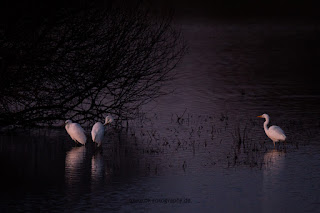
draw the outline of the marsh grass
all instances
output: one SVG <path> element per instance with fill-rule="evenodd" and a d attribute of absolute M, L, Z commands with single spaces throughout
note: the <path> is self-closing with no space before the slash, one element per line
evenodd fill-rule
<path fill-rule="evenodd" d="M 259 166 L 260 168 L 263 163 L 263 156 L 265 149 L 266 151 L 265 143 L 258 143 L 253 139 L 252 134 L 250 134 L 254 127 L 248 123 L 246 123 L 242 128 L 240 123 L 237 123 L 231 132 L 232 140 L 231 150 L 228 156 L 228 167 L 232 167 L 242 165 L 246 165 L 251 167 L 255 167 Z"/>
<path fill-rule="evenodd" d="M 287 153 L 299 148 L 300 140 L 294 139 L 304 139 L 304 143 L 314 137 L 314 133 L 310 131 L 306 131 L 301 134 L 296 130 L 305 125 L 300 122 L 291 121 L 279 124 L 285 131 L 291 140 L 287 143 L 277 143 L 275 148 L 264 132 L 261 123 L 254 118 L 244 119 L 230 119 L 228 112 L 205 115 L 199 115 L 191 113 L 186 109 L 180 113 L 172 113 L 165 116 L 155 113 L 151 114 L 141 113 L 137 119 L 129 122 L 129 128 L 126 128 L 126 137 L 132 137 L 131 142 L 135 147 L 139 147 L 144 155 L 159 155 L 162 162 L 168 160 L 160 156 L 179 156 L 178 161 L 169 163 L 173 168 L 176 164 L 183 165 L 189 165 L 183 167 L 186 172 L 192 165 L 193 158 L 201 158 L 201 166 L 218 165 L 224 167 L 235 167 L 244 166 L 252 168 L 261 168 L 265 165 L 264 156 L 270 151 L 275 150 Z"/>
<path fill-rule="evenodd" d="M 115 169 L 124 163 L 134 166 L 135 162 L 141 168 L 141 162 L 149 165 L 150 171 L 154 171 L 158 174 L 165 170 L 164 167 L 181 170 L 188 172 L 191 168 L 200 167 L 211 167 L 215 166 L 224 167 L 239 167 L 243 166 L 253 168 L 261 168 L 265 165 L 264 158 L 266 154 L 274 149 L 286 153 L 297 149 L 303 144 L 307 144 L 306 140 L 312 140 L 317 133 L 311 130 L 300 133 L 298 130 L 302 127 L 308 130 L 306 124 L 294 122 L 282 123 L 278 124 L 287 132 L 289 128 L 288 135 L 291 140 L 287 144 L 277 143 L 275 148 L 263 131 L 261 124 L 254 119 L 231 119 L 227 112 L 207 115 L 192 114 L 187 109 L 180 113 L 172 113 L 165 116 L 157 113 L 139 113 L 136 120 L 124 121 L 123 128 L 119 128 L 119 125 L 112 125 L 107 127 L 105 137 L 104 154 L 113 159 L 109 161 L 114 163 Z M 72 141 L 64 131 L 62 133 L 62 141 L 72 146 Z M 43 130 L 34 130 L 29 134 L 33 135 L 37 132 L 44 134 Z M 90 135 L 90 129 L 86 129 L 89 141 Z"/>

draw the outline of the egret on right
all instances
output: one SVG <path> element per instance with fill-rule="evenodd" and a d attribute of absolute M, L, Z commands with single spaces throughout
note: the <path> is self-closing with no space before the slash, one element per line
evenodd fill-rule
<path fill-rule="evenodd" d="M 275 147 L 275 142 L 284 141 L 286 140 L 286 136 L 283 130 L 278 126 L 273 125 L 273 126 L 268 127 L 267 125 L 269 124 L 270 118 L 268 114 L 264 114 L 256 117 L 265 118 L 265 121 L 263 125 L 264 126 L 264 130 L 266 134 L 273 142 L 273 143 Z"/>
<path fill-rule="evenodd" d="M 95 142 L 99 148 L 101 146 L 104 136 L 105 128 L 104 126 L 114 121 L 111 115 L 107 115 L 105 119 L 105 123 L 103 124 L 100 122 L 96 122 L 93 127 L 91 133 L 93 142 Z"/>

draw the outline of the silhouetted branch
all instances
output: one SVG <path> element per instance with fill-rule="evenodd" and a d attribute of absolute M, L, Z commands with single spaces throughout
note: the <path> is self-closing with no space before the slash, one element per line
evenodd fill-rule
<path fill-rule="evenodd" d="M 121 10 L 117 9 L 101 10 L 93 9 L 74 12 L 64 11 L 60 13 L 58 18 L 46 21 L 32 33 L 31 37 L 15 37 L 5 36 L 1 41 L 1 56 L 2 60 L 0 90 L 0 125 L 19 125 L 26 126 L 51 125 L 61 120 L 71 119 L 77 122 L 91 124 L 97 120 L 101 120 L 107 113 L 111 113 L 121 118 L 130 118 L 140 106 L 163 94 L 161 89 L 165 82 L 171 79 L 171 72 L 184 54 L 186 49 L 180 33 L 173 28 L 170 15 L 156 18 L 152 16 L 146 11 L 138 7 L 132 10 Z M 17 33 L 21 30 L 18 26 Z"/>

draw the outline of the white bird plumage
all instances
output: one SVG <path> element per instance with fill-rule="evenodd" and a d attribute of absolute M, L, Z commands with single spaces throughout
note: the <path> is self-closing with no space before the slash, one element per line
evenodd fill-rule
<path fill-rule="evenodd" d="M 275 147 L 275 142 L 284 141 L 286 140 L 286 136 L 283 130 L 278 126 L 273 125 L 268 128 L 268 126 L 267 126 L 270 120 L 270 118 L 268 114 L 264 114 L 256 117 L 265 118 L 265 121 L 263 125 L 264 126 L 264 130 L 266 134 L 273 142 L 273 143 Z"/>
<path fill-rule="evenodd" d="M 105 128 L 104 126 L 114 121 L 111 115 L 107 115 L 105 119 L 105 123 L 103 124 L 100 122 L 96 122 L 93 127 L 91 133 L 93 142 L 95 142 L 99 148 L 101 146 L 104 136 Z"/>
<path fill-rule="evenodd" d="M 66 120 L 68 121 L 65 121 L 65 128 L 67 132 L 70 136 L 75 142 L 79 142 L 80 144 L 85 145 L 87 138 L 85 134 L 84 130 L 78 123 L 74 123 L 70 120 Z"/>

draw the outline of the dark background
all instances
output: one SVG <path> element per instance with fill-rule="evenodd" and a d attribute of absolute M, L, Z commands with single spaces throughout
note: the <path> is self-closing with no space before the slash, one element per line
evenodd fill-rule
<path fill-rule="evenodd" d="M 154 0 L 134 1 L 128 1 L 116 0 L 110 1 L 104 0 L 97 0 L 93 1 L 87 0 L 57 1 L 50 1 L 32 0 L 28 1 L 4 0 L 1 4 L 1 20 L 8 18 L 10 19 L 24 14 L 35 15 L 41 15 L 45 16 L 55 12 L 58 8 L 69 7 L 86 7 L 90 6 L 109 7 L 112 5 L 116 5 L 122 7 L 129 7 L 136 4 L 138 2 L 154 9 L 154 10 L 173 9 L 179 14 L 192 15 L 202 15 L 226 17 L 248 17 L 252 16 L 261 17 L 289 17 L 312 18 L 319 18 L 319 8 L 316 0 L 301 1 L 277 0 L 260 1 L 254 0 L 243 0 L 239 1 L 231 0 L 170 0 L 158 1 Z"/>
<path fill-rule="evenodd" d="M 0 2 L 0 35 L 6 35 L 17 34 L 14 29 L 19 25 L 23 25 L 24 30 L 31 31 L 35 29 L 46 20 L 56 17 L 61 8 L 65 8 L 77 10 L 83 8 L 95 7 L 107 9 L 113 7 L 126 8 L 131 8 L 138 4 L 150 10 L 156 14 L 168 11 L 174 11 L 175 17 L 201 17 L 238 20 L 241 19 L 284 19 L 296 19 L 317 22 L 319 18 L 319 8 L 316 0 L 301 1 L 277 0 L 260 1 L 254 0 L 243 0 L 239 1 L 231 0 L 166 0 L 162 1 L 150 0 L 134 1 L 112 0 L 82 0 L 60 1 L 49 1 L 33 0 L 27 1 L 5 0 Z"/>

